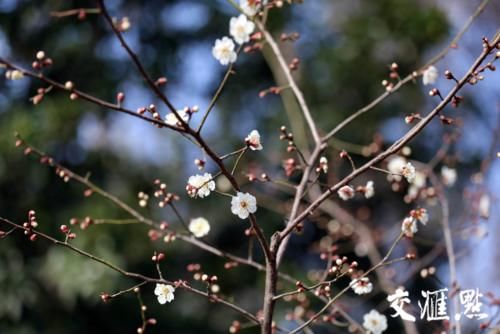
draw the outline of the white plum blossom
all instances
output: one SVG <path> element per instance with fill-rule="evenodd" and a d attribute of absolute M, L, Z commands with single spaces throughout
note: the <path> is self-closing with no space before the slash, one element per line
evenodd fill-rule
<path fill-rule="evenodd" d="M 197 196 L 201 198 L 206 197 L 210 194 L 211 191 L 215 190 L 215 183 L 210 173 L 206 173 L 203 175 L 196 175 L 190 176 L 188 180 L 188 184 L 186 187 L 187 192 L 190 197 L 197 197 Z"/>
<path fill-rule="evenodd" d="M 350 286 L 354 291 L 357 295 L 367 294 L 371 292 L 373 288 L 373 286 L 368 277 L 362 277 L 360 278 L 356 278 L 354 279 L 350 282 Z"/>
<path fill-rule="evenodd" d="M 409 182 L 407 183 L 411 183 L 415 180 L 416 174 L 416 170 L 414 166 L 409 162 L 407 164 L 403 166 L 401 170 L 402 174 L 406 179 Z"/>
<path fill-rule="evenodd" d="M 175 296 L 174 295 L 175 289 L 172 285 L 164 284 L 157 284 L 155 288 L 154 292 L 157 297 L 158 302 L 161 304 L 165 304 L 165 303 L 173 301 Z"/>
<path fill-rule="evenodd" d="M 369 198 L 373 197 L 375 192 L 374 189 L 374 182 L 370 180 L 371 181 L 368 181 L 364 188 L 364 194 L 365 198 L 369 199 Z"/>
<path fill-rule="evenodd" d="M 197 238 L 201 238 L 205 236 L 209 233 L 210 229 L 210 225 L 208 221 L 204 218 L 203 217 L 199 217 L 191 220 L 189 226 L 189 231 Z"/>
<path fill-rule="evenodd" d="M 176 115 L 172 112 L 168 114 L 167 114 L 165 119 L 165 123 L 172 126 L 178 126 L 180 123 Z M 181 110 L 177 110 L 178 115 L 179 115 L 184 122 L 188 122 L 190 117 L 189 112 L 188 114 L 187 109 L 183 109 Z"/>
<path fill-rule="evenodd" d="M 227 65 L 235 62 L 237 58 L 237 54 L 235 51 L 235 45 L 232 39 L 226 36 L 221 39 L 217 39 L 212 49 L 212 55 L 219 61 L 221 65 Z"/>
<path fill-rule="evenodd" d="M 249 41 L 250 40 L 250 36 L 253 32 L 255 28 L 255 24 L 252 21 L 248 20 L 246 15 L 242 14 L 237 17 L 232 17 L 230 20 L 230 35 L 234 38 L 235 42 L 241 45 Z"/>
<path fill-rule="evenodd" d="M 240 4 L 239 4 L 241 9 L 246 15 L 251 17 L 256 15 L 260 9 L 263 4 L 264 6 L 267 2 L 267 0 L 240 0 Z"/>
<path fill-rule="evenodd" d="M 15 80 L 19 80 L 23 78 L 24 76 L 23 72 L 22 72 L 18 70 L 10 70 L 5 73 L 6 79 Z"/>
<path fill-rule="evenodd" d="M 414 180 L 408 189 L 408 194 L 412 199 L 416 198 L 422 188 L 425 187 L 427 178 L 426 174 L 422 172 L 418 171 L 416 171 Z"/>
<path fill-rule="evenodd" d="M 368 333 L 373 334 L 380 334 L 384 332 L 388 327 L 387 320 L 386 316 L 385 316 L 374 309 L 368 313 L 363 316 L 363 326 L 367 331 Z"/>
<path fill-rule="evenodd" d="M 237 195 L 232 197 L 231 204 L 231 212 L 235 215 L 242 219 L 246 219 L 251 213 L 255 213 L 257 211 L 256 198 L 248 193 L 237 192 Z"/>
<path fill-rule="evenodd" d="M 479 198 L 478 210 L 480 217 L 487 219 L 489 218 L 490 214 L 490 198 L 488 194 L 486 193 L 485 193 Z"/>
<path fill-rule="evenodd" d="M 450 187 L 454 185 L 456 181 L 457 177 L 457 174 L 456 169 L 450 168 L 446 166 L 443 166 L 441 170 L 441 175 L 443 182 L 445 185 Z"/>
<path fill-rule="evenodd" d="M 262 150 L 263 148 L 261 141 L 259 132 L 256 130 L 254 130 L 250 132 L 250 133 L 245 139 L 245 141 L 248 146 L 251 150 Z"/>
<path fill-rule="evenodd" d="M 338 191 L 338 194 L 341 199 L 345 201 L 346 201 L 354 197 L 355 193 L 354 189 L 351 187 L 346 185 L 346 186 L 341 187 Z"/>
<path fill-rule="evenodd" d="M 410 213 L 410 215 L 419 221 L 424 225 L 426 225 L 429 219 L 429 217 L 426 209 L 424 208 L 417 208 L 419 209 L 412 210 Z"/>
<path fill-rule="evenodd" d="M 387 176 L 388 181 L 394 181 L 398 182 L 401 181 L 401 171 L 403 167 L 407 162 L 405 158 L 400 156 L 395 156 L 390 159 L 388 163 L 387 168 L 390 173 L 392 173 Z"/>
<path fill-rule="evenodd" d="M 437 68 L 431 65 L 423 72 L 422 76 L 422 80 L 424 85 L 434 84 L 437 81 L 439 73 L 438 72 Z"/>
<path fill-rule="evenodd" d="M 401 229 L 404 235 L 409 238 L 412 238 L 414 234 L 418 231 L 417 222 L 416 218 L 410 217 L 406 217 L 403 221 L 401 227 Z"/>

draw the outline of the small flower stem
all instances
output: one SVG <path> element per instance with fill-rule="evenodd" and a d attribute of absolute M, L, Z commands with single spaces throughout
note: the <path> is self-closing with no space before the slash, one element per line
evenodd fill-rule
<path fill-rule="evenodd" d="M 229 78 L 233 72 L 234 63 L 231 63 L 227 69 L 225 74 L 223 78 L 211 100 L 196 131 L 198 133 L 200 133 L 210 113 L 214 107 L 217 101 L 221 95 L 224 88 Z M 243 46 L 242 45 L 240 45 L 236 52 L 238 56 L 239 55 L 241 51 Z"/>
<path fill-rule="evenodd" d="M 241 151 L 237 157 L 235 162 L 231 171 L 231 175 L 234 175 L 234 173 L 241 159 L 247 150 L 247 147 L 245 147 L 245 149 Z"/>
<path fill-rule="evenodd" d="M 178 219 L 190 236 L 191 235 L 192 235 L 191 231 L 190 231 L 187 223 L 182 216 L 173 203 L 174 202 L 170 202 L 169 205 L 172 209 Z"/>

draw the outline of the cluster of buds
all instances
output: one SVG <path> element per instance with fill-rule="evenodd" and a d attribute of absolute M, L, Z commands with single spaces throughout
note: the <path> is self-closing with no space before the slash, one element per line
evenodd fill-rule
<path fill-rule="evenodd" d="M 296 281 L 295 285 L 297 289 L 297 292 L 301 293 L 302 292 L 306 291 L 307 289 L 304 285 L 302 281 Z"/>
<path fill-rule="evenodd" d="M 299 39 L 300 35 L 298 32 L 293 32 L 288 34 L 286 33 L 282 33 L 280 36 L 280 40 L 283 42 L 287 41 L 294 42 Z"/>
<path fill-rule="evenodd" d="M 419 221 L 424 225 L 426 225 L 429 219 L 428 213 L 426 209 L 424 208 L 416 208 L 418 209 L 411 210 L 409 215 L 415 219 Z"/>
<path fill-rule="evenodd" d="M 458 107 L 463 100 L 463 97 L 456 95 L 455 95 L 452 97 L 451 104 L 454 108 L 458 108 Z"/>
<path fill-rule="evenodd" d="M 119 19 L 115 18 L 112 19 L 114 27 L 120 32 L 124 32 L 130 29 L 131 25 L 130 21 L 128 17 L 124 17 Z"/>
<path fill-rule="evenodd" d="M 260 98 L 264 98 L 267 94 L 271 94 L 278 95 L 282 92 L 283 88 L 281 87 L 273 86 L 269 88 L 261 91 L 259 92 L 259 96 Z"/>
<path fill-rule="evenodd" d="M 139 205 L 141 207 L 146 207 L 148 203 L 149 197 L 149 195 L 141 191 L 141 192 L 138 193 Z"/>
<path fill-rule="evenodd" d="M 206 160 L 204 159 L 195 159 L 194 162 L 195 165 L 197 166 L 198 170 L 203 170 L 206 164 Z"/>
<path fill-rule="evenodd" d="M 176 239 L 176 233 L 174 232 L 169 232 L 167 233 L 166 233 L 163 239 L 164 242 L 167 243 L 174 242 Z"/>
<path fill-rule="evenodd" d="M 385 79 L 381 82 L 383 87 L 385 87 L 386 91 L 390 92 L 394 87 L 395 83 L 396 80 L 400 80 L 400 76 L 398 72 L 399 68 L 398 64 L 394 62 L 389 67 L 390 72 L 389 75 L 389 80 Z"/>
<path fill-rule="evenodd" d="M 250 39 L 251 43 L 244 47 L 243 52 L 247 53 L 251 53 L 253 52 L 262 50 L 263 46 L 263 43 L 261 42 L 263 38 L 263 36 L 262 32 L 254 32 L 250 37 Z"/>
<path fill-rule="evenodd" d="M 145 322 L 143 326 L 144 327 L 141 327 L 137 328 L 137 332 L 138 334 L 142 334 L 146 332 L 146 326 L 155 325 L 157 324 L 157 320 L 154 318 L 148 318 Z M 145 305 L 144 304 L 141 308 L 143 312 L 144 311 L 147 309 Z"/>
<path fill-rule="evenodd" d="M 162 235 L 163 234 L 159 231 L 155 229 L 150 229 L 148 232 L 148 237 L 151 241 L 155 241 L 159 239 Z"/>
<path fill-rule="evenodd" d="M 319 287 L 315 289 L 314 294 L 319 297 L 323 296 L 328 298 L 329 296 L 330 298 L 330 292 L 331 290 L 329 285 L 320 285 Z"/>
<path fill-rule="evenodd" d="M 43 51 L 38 51 L 36 54 L 36 61 L 35 59 L 32 63 L 32 68 L 36 70 L 39 70 L 43 68 L 51 66 L 53 64 L 53 60 L 50 58 L 46 57 L 45 52 Z"/>
<path fill-rule="evenodd" d="M 420 114 L 418 113 L 412 113 L 409 115 L 405 116 L 405 122 L 406 124 L 410 124 L 414 122 L 416 120 L 421 120 L 422 118 Z"/>
<path fill-rule="evenodd" d="M 69 182 L 69 181 L 71 178 L 71 173 L 67 170 L 60 167 L 56 167 L 55 169 L 55 173 L 65 182 Z"/>
<path fill-rule="evenodd" d="M 100 295 L 101 300 L 104 304 L 105 303 L 109 302 L 112 298 L 112 297 L 109 293 L 103 292 Z"/>
<path fill-rule="evenodd" d="M 76 218 L 71 218 L 70 221 L 70 225 L 75 225 L 79 224 L 81 229 L 84 230 L 94 224 L 94 220 L 91 217 L 87 216 L 81 221 Z M 61 226 L 65 226 L 67 225 L 63 225 Z"/>
<path fill-rule="evenodd" d="M 420 274 L 421 277 L 425 279 L 426 278 L 435 274 L 436 272 L 436 268 L 434 266 L 430 266 L 432 267 L 426 268 L 421 269 Z"/>
<path fill-rule="evenodd" d="M 445 115 L 440 115 L 439 118 L 442 124 L 445 125 L 450 125 L 454 123 L 454 119 L 449 117 L 443 116 Z"/>
<path fill-rule="evenodd" d="M 162 208 L 169 204 L 173 201 L 175 200 L 175 201 L 180 199 L 178 195 L 171 193 L 166 191 L 167 187 L 166 183 L 162 183 L 159 179 L 154 180 L 154 185 L 157 186 L 157 190 L 154 193 L 154 197 L 158 199 L 159 200 L 158 205 L 158 206 Z"/>
<path fill-rule="evenodd" d="M 187 268 L 188 272 L 191 272 L 195 274 L 193 274 L 193 278 L 194 280 L 203 282 L 207 285 L 208 291 L 212 296 L 212 297 L 217 294 L 220 290 L 220 286 L 217 283 L 219 278 L 215 275 L 209 275 L 203 272 L 200 264 L 196 263 L 192 263 L 194 264 L 188 264 Z"/>
<path fill-rule="evenodd" d="M 285 139 L 288 143 L 287 152 L 292 152 L 296 151 L 297 148 L 295 144 L 293 134 L 290 132 L 288 132 L 286 126 L 285 127 L 284 125 L 280 127 L 280 135 L 279 139 L 283 141 L 285 141 Z"/>
<path fill-rule="evenodd" d="M 300 63 L 300 61 L 296 56 L 295 59 L 294 57 L 288 66 L 291 71 L 293 71 L 297 70 Z"/>
<path fill-rule="evenodd" d="M 283 166 L 285 173 L 286 176 L 289 177 L 294 173 L 298 166 L 295 159 L 294 158 L 291 158 L 284 160 L 282 166 L 283 164 Z"/>
<path fill-rule="evenodd" d="M 234 320 L 229 328 L 229 333 L 233 333 L 231 334 L 238 333 L 241 329 L 241 323 L 239 321 L 235 320 Z"/>
<path fill-rule="evenodd" d="M 71 231 L 70 227 L 66 225 L 60 225 L 59 230 L 66 236 L 66 240 L 65 241 L 71 240 L 76 238 L 76 234 L 72 232 Z"/>
<path fill-rule="evenodd" d="M 258 181 L 263 182 L 267 182 L 271 181 L 270 177 L 266 173 L 262 173 L 261 172 L 260 177 L 254 174 L 256 173 L 253 172 L 248 172 L 246 175 L 247 178 L 249 182 L 253 182 Z"/>
<path fill-rule="evenodd" d="M 154 252 L 154 254 L 151 259 L 153 262 L 158 263 L 165 259 L 165 254 L 160 252 L 161 253 L 158 253 Z"/>
<path fill-rule="evenodd" d="M 322 156 L 319 160 L 319 164 L 316 168 L 316 172 L 318 173 L 322 172 L 325 174 L 327 174 L 328 170 L 328 161 L 326 157 Z"/>
<path fill-rule="evenodd" d="M 349 259 L 345 256 L 333 255 L 332 258 L 332 265 L 328 272 L 331 275 L 335 275 L 333 276 L 339 275 L 343 273 L 346 273 L 351 276 L 355 275 L 356 273 L 355 271 L 358 266 L 358 264 L 355 260 L 349 263 Z"/>
<path fill-rule="evenodd" d="M 35 241 L 37 238 L 37 234 L 33 233 L 33 230 L 38 227 L 38 223 L 36 219 L 36 214 L 34 210 L 30 210 L 28 213 L 28 221 L 23 223 L 24 233 L 30 240 L 31 241 Z"/>
<path fill-rule="evenodd" d="M 158 113 L 155 105 L 154 104 L 150 104 L 148 107 L 140 107 L 137 109 L 137 113 L 141 115 L 143 115 L 147 113 L 151 114 L 152 118 L 161 121 L 161 117 L 159 113 Z"/>
<path fill-rule="evenodd" d="M 52 88 L 52 86 L 47 87 L 49 88 L 38 88 L 37 90 L 37 94 L 33 96 L 29 99 L 33 104 L 33 105 L 37 105 L 42 102 L 44 98 L 46 93 L 50 92 L 50 91 Z"/>

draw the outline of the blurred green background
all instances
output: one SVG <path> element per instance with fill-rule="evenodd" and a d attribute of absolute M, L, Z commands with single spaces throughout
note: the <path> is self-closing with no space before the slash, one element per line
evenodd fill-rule
<path fill-rule="evenodd" d="M 159 178 L 182 197 L 178 205 L 185 218 L 204 216 L 212 223 L 207 242 L 245 257 L 248 245 L 243 233 L 247 225 L 230 213 L 228 198 L 216 195 L 196 201 L 185 196 L 186 178 L 198 172 L 192 161 L 202 154 L 185 139 L 165 129 L 159 129 L 133 118 L 81 101 L 71 101 L 66 94 L 54 90 L 36 107 L 28 100 L 42 84 L 32 79 L 14 81 L 0 80 L 0 215 L 22 224 L 31 208 L 36 210 L 41 231 L 59 236 L 58 227 L 74 217 L 119 219 L 130 218 L 118 208 L 96 195 L 86 198 L 81 184 L 63 182 L 51 169 L 14 147 L 14 131 L 80 175 L 91 173 L 91 181 L 138 208 L 137 192 L 153 190 L 153 180 Z M 296 75 L 320 129 L 326 131 L 383 92 L 380 82 L 388 77 L 388 65 L 396 61 L 403 76 L 422 65 L 448 43 L 480 1 L 310 0 L 270 13 L 269 26 L 274 34 L 296 31 L 302 35 L 295 44 L 283 44 L 285 58 L 300 57 L 301 63 Z M 0 241 L 0 333 L 133 333 L 140 324 L 139 306 L 133 293 L 103 304 L 98 294 L 129 288 L 134 282 L 82 257 L 44 241 L 30 242 L 19 232 Z M 0 0 L 0 56 L 28 68 L 37 50 L 43 50 L 55 63 L 46 73 L 57 81 L 72 80 L 78 88 L 112 102 L 118 90 L 126 93 L 125 105 L 131 110 L 157 102 L 100 16 L 90 14 L 86 20 L 51 17 L 50 12 L 82 7 L 95 7 L 94 1 L 38 1 Z M 225 70 L 210 56 L 214 40 L 228 34 L 229 18 L 238 13 L 223 0 L 106 1 L 113 16 L 129 16 L 133 27 L 124 34 L 153 77 L 168 76 L 165 92 L 177 107 L 198 105 L 204 110 Z M 219 154 L 239 148 L 245 135 L 256 127 L 262 135 L 265 150 L 246 155 L 238 179 L 245 180 L 244 171 L 265 172 L 275 178 L 284 178 L 280 162 L 288 156 L 277 132 L 282 123 L 293 129 L 302 148 L 308 134 L 294 104 L 286 112 L 279 96 L 258 97 L 258 92 L 274 85 L 273 68 L 260 53 L 241 54 L 227 86 L 203 133 Z M 100 225 L 78 232 L 74 244 L 129 270 L 155 276 L 155 268 L 149 259 L 155 250 L 166 252 L 165 278 L 193 280 L 185 265 L 200 262 L 205 272 L 219 276 L 222 295 L 255 313 L 260 307 L 263 276 L 251 268 L 224 269 L 225 261 L 181 242 L 149 241 L 147 226 L 133 225 Z M 461 137 L 451 148 L 448 160 L 460 170 L 457 185 L 447 191 L 452 201 L 452 224 L 471 225 L 461 195 L 488 152 L 498 113 L 499 75 L 491 73 L 478 89 L 466 88 L 464 106 L 448 115 L 461 119 L 464 128 L 444 127 L 436 120 L 412 145 L 412 158 L 427 161 L 436 153 L 446 132 L 461 131 Z M 359 150 L 372 142 L 376 133 L 388 145 L 407 130 L 403 117 L 413 112 L 427 113 L 436 104 L 419 81 L 409 84 L 338 134 L 335 147 L 326 152 L 332 162 L 333 180 L 348 172 L 349 166 L 338 161 L 338 148 L 351 151 L 357 164 L 365 160 Z M 142 288 L 149 315 L 159 322 L 147 331 L 153 333 L 224 333 L 238 315 L 204 299 L 179 290 L 173 303 L 160 307 L 153 294 L 153 285 Z M 413 207 L 402 202 L 403 193 L 392 192 L 383 175 L 372 173 L 359 180 L 375 179 L 377 196 L 371 201 L 356 201 L 345 206 L 372 229 L 382 251 L 397 233 L 400 219 Z M 480 52 L 482 35 L 491 36 L 498 27 L 499 1 L 493 1 L 448 57 L 437 65 L 441 73 L 448 67 L 461 76 Z M 493 251 L 499 228 L 480 221 L 490 231 L 486 240 L 460 241 L 460 245 L 469 250 L 459 266 L 460 281 L 487 291 L 498 291 L 499 274 L 490 266 L 483 278 L 472 280 L 464 268 L 472 268 L 468 259 L 483 255 L 486 262 L 474 267 L 478 273 L 500 256 Z M 308 224 L 301 238 L 293 237 L 282 270 L 302 279 L 323 266 L 316 250 L 325 230 Z M 265 207 L 282 200 L 281 208 L 288 208 L 289 195 L 267 185 L 247 185 L 245 190 L 256 194 L 260 205 L 257 216 L 267 234 L 283 225 L 284 217 Z M 404 285 L 417 298 L 423 288 L 444 287 L 448 271 L 444 254 L 432 263 L 439 267 L 437 279 L 423 280 L 416 276 Z M 438 220 L 433 220 L 422 239 L 412 242 L 419 255 L 423 257 L 442 236 Z M 363 313 L 384 303 L 385 294 L 380 292 L 365 302 L 345 305 L 361 323 Z M 145 215 L 182 228 L 171 210 L 158 208 L 153 200 L 148 207 L 138 209 Z M 494 161 L 485 183 L 498 197 L 499 165 Z M 344 253 L 353 256 L 355 242 L 339 239 Z M 282 319 L 294 304 L 279 304 L 276 319 Z M 391 333 L 400 333 L 400 321 L 389 319 Z M 452 84 L 441 78 L 437 86 L 446 93 Z M 436 328 L 432 323 L 418 322 L 423 333 Z M 331 333 L 327 326 L 317 326 L 316 333 Z M 280 326 L 294 328 L 293 324 L 281 321 Z M 215 166 L 208 162 L 207 171 L 215 172 Z M 202 283 L 192 283 L 203 290 Z M 369 263 L 360 257 L 362 266 Z"/>

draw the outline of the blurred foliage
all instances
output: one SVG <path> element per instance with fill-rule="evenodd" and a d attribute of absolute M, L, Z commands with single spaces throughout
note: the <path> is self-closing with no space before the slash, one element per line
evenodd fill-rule
<path fill-rule="evenodd" d="M 160 178 L 173 191 L 181 194 L 180 211 L 187 217 L 206 216 L 213 226 L 208 241 L 224 250 L 245 255 L 247 246 L 243 233 L 246 226 L 231 215 L 219 196 L 195 201 L 184 195 L 185 178 L 197 171 L 191 161 L 200 155 L 185 140 L 167 131 L 136 123 L 141 122 L 85 102 L 72 102 L 64 93 L 53 91 L 35 108 L 28 100 L 42 84 L 28 79 L 17 82 L 0 81 L 0 215 L 23 223 L 29 209 L 36 209 L 41 231 L 61 237 L 58 227 L 73 217 L 124 219 L 126 214 L 96 195 L 85 199 L 82 185 L 64 182 L 51 170 L 16 149 L 12 134 L 16 132 L 64 165 L 82 175 L 90 173 L 91 181 L 136 207 L 138 191 L 152 191 L 154 178 Z M 388 75 L 387 65 L 396 60 L 405 74 L 425 62 L 424 51 L 449 37 L 448 24 L 442 11 L 424 1 L 372 0 L 335 2 L 314 0 L 271 14 L 269 23 L 276 34 L 293 29 L 302 33 L 295 50 L 286 47 L 287 57 L 297 54 L 301 57 L 300 83 L 321 129 L 328 129 L 382 92 L 380 81 Z M 0 333 L 105 333 L 132 332 L 140 323 L 139 306 L 134 295 L 126 295 L 107 304 L 100 303 L 99 293 L 123 290 L 134 283 L 98 264 L 43 241 L 32 243 L 17 233 L 0 242 Z M 101 18 L 91 14 L 82 22 L 73 17 L 59 19 L 49 16 L 51 11 L 94 6 L 92 1 L 11 1 L 0 1 L 0 54 L 28 68 L 37 50 L 43 50 L 55 60 L 47 75 L 61 82 L 71 80 L 82 90 L 111 101 L 119 89 L 128 93 L 125 104 L 132 109 L 158 101 L 145 89 L 145 85 Z M 200 103 L 203 111 L 224 70 L 209 56 L 214 39 L 227 33 L 228 21 L 234 10 L 223 1 L 148 0 L 144 1 L 109 1 L 112 15 L 131 17 L 132 29 L 125 34 L 153 77 L 165 75 L 170 79 L 166 91 L 176 105 Z M 185 268 L 188 263 L 202 263 L 204 271 L 219 276 L 223 295 L 252 310 L 259 309 L 263 277 L 250 268 L 223 269 L 224 261 L 181 243 L 150 242 L 144 225 L 99 225 L 78 233 L 75 244 L 131 271 L 155 276 L 155 269 L 149 260 L 154 250 L 166 251 L 165 274 L 169 279 L 192 279 Z M 242 134 L 256 127 L 262 132 L 267 152 L 264 160 L 252 152 L 241 164 L 278 173 L 285 147 L 278 141 L 277 127 L 288 123 L 279 97 L 257 98 L 258 92 L 274 84 L 272 74 L 260 54 L 242 55 L 206 130 L 217 152 L 229 151 L 241 144 Z M 159 319 L 158 325 L 150 329 L 154 333 L 206 333 L 225 332 L 236 315 L 199 297 L 179 291 L 173 304 L 162 306 L 157 304 L 150 285 L 142 289 L 149 315 Z M 425 103 L 423 91 L 415 85 L 411 85 L 339 134 L 340 139 L 360 145 L 368 144 L 387 118 L 406 115 Z M 308 225 L 302 238 L 294 238 L 284 270 L 305 279 L 308 269 L 321 267 L 317 254 L 307 253 L 323 233 Z M 381 185 L 376 191 L 382 195 L 370 204 L 374 224 L 389 224 L 399 218 L 407 206 L 383 204 L 400 197 Z M 284 218 L 262 206 L 257 214 L 267 233 L 281 225 Z M 153 200 L 143 214 L 179 225 L 171 211 L 157 209 Z M 286 200 L 287 196 L 257 185 L 257 190 L 275 200 Z M 317 30 L 315 16 L 318 10 L 328 14 L 321 31 Z M 421 150 L 417 155 L 430 156 L 432 151 Z M 346 243 L 346 252 L 352 251 L 352 245 Z M 344 166 L 336 170 L 342 175 Z M 336 150 L 328 152 L 334 158 Z"/>

